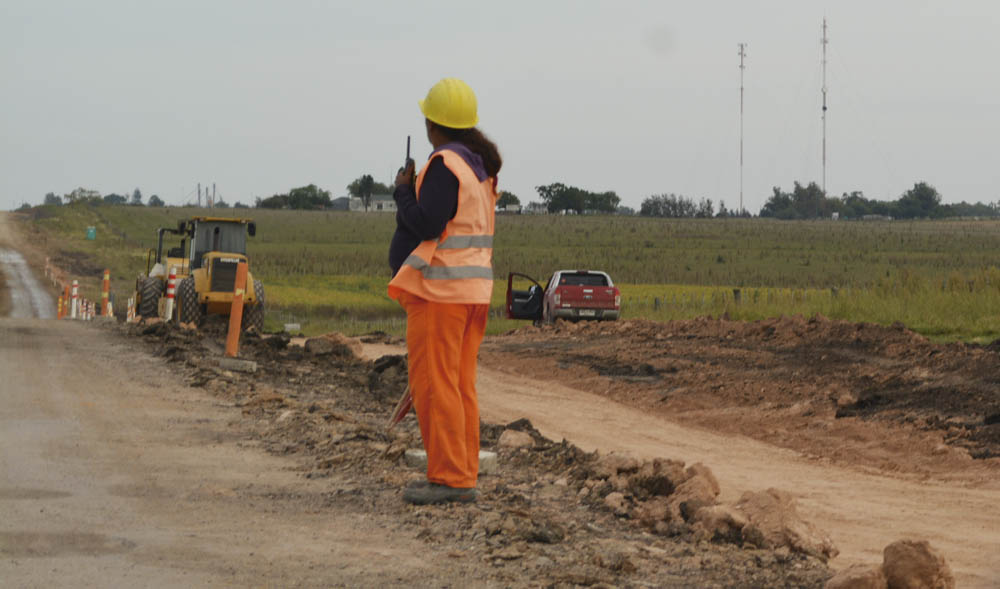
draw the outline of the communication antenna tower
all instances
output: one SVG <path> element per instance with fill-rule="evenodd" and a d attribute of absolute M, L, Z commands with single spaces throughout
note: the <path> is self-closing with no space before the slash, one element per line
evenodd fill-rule
<path fill-rule="evenodd" d="M 823 20 L 821 45 L 822 49 L 822 186 L 824 197 L 826 194 L 826 161 L 827 157 L 826 138 L 827 92 L 826 73 L 827 60 L 826 51 L 828 42 L 827 31 L 827 22 L 825 16 Z"/>
<path fill-rule="evenodd" d="M 744 71 L 745 67 L 744 62 L 746 55 L 746 43 L 738 43 L 739 50 L 740 62 L 739 68 L 740 70 L 740 117 L 739 140 L 739 215 L 742 216 L 744 211 L 743 200 L 743 166 L 744 162 L 743 151 L 743 129 L 744 107 Z"/>

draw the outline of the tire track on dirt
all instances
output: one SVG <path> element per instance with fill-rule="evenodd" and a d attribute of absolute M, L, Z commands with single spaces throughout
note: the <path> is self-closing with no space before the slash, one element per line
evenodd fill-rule
<path fill-rule="evenodd" d="M 5 283 L 10 303 L 9 316 L 13 318 L 33 318 L 50 319 L 54 317 L 52 298 L 45 290 L 35 277 L 23 256 L 15 250 L 0 248 L 0 266 L 5 276 Z"/>

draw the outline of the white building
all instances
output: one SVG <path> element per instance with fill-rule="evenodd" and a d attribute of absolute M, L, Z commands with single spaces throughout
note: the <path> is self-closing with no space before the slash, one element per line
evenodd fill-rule
<path fill-rule="evenodd" d="M 397 212 L 396 204 L 391 194 L 381 194 L 379 195 L 372 195 L 370 205 L 368 210 L 371 212 Z M 353 212 L 364 212 L 365 208 L 362 199 L 357 197 L 350 197 L 349 210 Z"/>

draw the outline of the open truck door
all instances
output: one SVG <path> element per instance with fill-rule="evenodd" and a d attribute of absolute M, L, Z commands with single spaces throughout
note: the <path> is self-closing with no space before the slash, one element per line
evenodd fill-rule
<path fill-rule="evenodd" d="M 544 290 L 540 284 L 529 276 L 523 274 L 511 272 L 508 276 L 508 281 L 506 295 L 506 316 L 510 319 L 521 319 L 541 321 L 542 315 Z M 533 284 L 526 290 L 514 290 L 514 277 L 526 279 Z"/>

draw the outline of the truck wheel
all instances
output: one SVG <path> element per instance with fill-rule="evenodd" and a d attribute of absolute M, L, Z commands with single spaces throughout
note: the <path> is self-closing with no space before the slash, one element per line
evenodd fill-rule
<path fill-rule="evenodd" d="M 242 326 L 243 330 L 248 330 L 254 328 L 257 333 L 262 333 L 264 318 L 264 309 L 266 301 L 264 288 L 262 282 L 258 280 L 253 281 L 255 295 L 257 300 L 254 304 L 245 306 L 242 319 Z"/>
<path fill-rule="evenodd" d="M 198 301 L 194 278 L 189 276 L 181 281 L 177 288 L 177 295 L 179 306 L 177 313 L 180 322 L 193 324 L 197 326 L 202 322 L 204 314 L 201 304 Z"/>
<path fill-rule="evenodd" d="M 163 292 L 163 282 L 156 278 L 147 277 L 142 279 L 139 292 L 140 299 L 137 311 L 140 317 L 145 318 L 158 317 L 158 306 L 159 300 Z"/>

